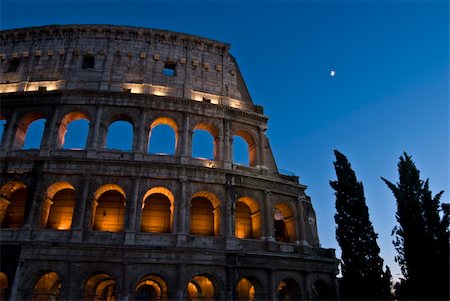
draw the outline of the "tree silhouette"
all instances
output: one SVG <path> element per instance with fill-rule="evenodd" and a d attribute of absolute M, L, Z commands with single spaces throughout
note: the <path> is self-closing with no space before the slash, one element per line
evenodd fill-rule
<path fill-rule="evenodd" d="M 400 265 L 404 279 L 396 287 L 396 298 L 404 299 L 449 300 L 449 213 L 447 204 L 440 204 L 440 200 L 443 190 L 433 197 L 429 187 L 429 180 L 424 181 L 420 180 L 420 172 L 416 167 L 410 156 L 404 153 L 398 164 L 399 182 L 395 185 L 386 179 L 382 179 L 392 191 L 397 201 L 397 210 L 396 217 L 398 224 L 391 233 L 396 236 L 393 242 L 398 254 L 395 259 Z"/>
<path fill-rule="evenodd" d="M 336 159 L 334 165 L 338 181 L 330 181 L 331 187 L 335 190 L 336 202 L 336 209 L 335 220 L 337 225 L 336 233 L 337 240 L 342 250 L 342 256 L 341 267 L 343 276 L 340 285 L 341 298 L 349 300 L 368 300 L 381 299 L 385 300 L 390 298 L 390 283 L 391 276 L 389 268 L 386 266 L 386 272 L 383 272 L 383 260 L 379 255 L 380 250 L 376 242 L 377 236 L 369 218 L 369 214 L 364 195 L 364 189 L 362 183 L 357 181 L 356 175 L 352 169 L 350 164 L 345 156 L 336 150 L 334 151 Z"/>

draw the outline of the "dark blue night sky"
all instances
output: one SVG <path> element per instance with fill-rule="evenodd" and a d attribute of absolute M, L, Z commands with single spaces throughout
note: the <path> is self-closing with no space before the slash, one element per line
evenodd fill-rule
<path fill-rule="evenodd" d="M 425 179 L 429 177 L 432 191 L 446 190 L 442 200 L 449 201 L 449 1 L 291 1 L 287 2 L 253 1 L 200 2 L 112 1 L 41 1 L 1 0 L 1 28 L 6 29 L 54 24 L 107 24 L 136 26 L 163 29 L 188 33 L 230 43 L 254 102 L 264 106 L 266 115 L 270 117 L 268 134 L 278 167 L 295 172 L 306 185 L 315 207 L 322 247 L 339 248 L 335 240 L 334 209 L 334 194 L 328 183 L 335 178 L 333 166 L 333 149 L 337 149 L 347 155 L 359 179 L 364 183 L 367 202 L 383 257 L 397 279 L 400 272 L 394 260 L 395 253 L 390 234 L 395 222 L 395 199 L 379 176 L 397 182 L 397 160 L 404 150 L 412 156 Z M 336 72 L 335 76 L 329 75 L 332 70 Z"/>

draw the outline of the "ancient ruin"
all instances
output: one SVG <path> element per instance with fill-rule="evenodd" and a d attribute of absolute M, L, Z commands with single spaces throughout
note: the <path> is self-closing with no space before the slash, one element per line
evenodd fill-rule
<path fill-rule="evenodd" d="M 2 300 L 267 300 L 329 299 L 336 296 L 337 261 L 333 250 L 320 247 L 312 204 L 297 176 L 279 173 L 265 132 L 268 119 L 262 107 L 253 103 L 235 59 L 229 54 L 230 45 L 196 36 L 160 30 L 104 25 L 66 25 L 1 31 L 0 56 L 1 61 L 0 82 L 1 103 L 0 126 L 4 126 L 0 151 L 0 201 L 1 249 L 0 288 Z M 154 133 L 163 126 L 170 128 L 174 144 L 173 151 L 165 154 L 151 153 Z M 108 145 L 117 121 L 128 126 L 131 138 L 129 149 L 111 149 Z M 198 131 L 211 136 L 213 153 L 210 158 L 197 158 L 193 153 Z M 248 165 L 232 162 L 235 139 L 244 140 L 248 151 Z M 26 146 L 30 127 L 41 122 L 44 134 L 37 145 Z M 86 143 L 81 147 L 74 148 L 66 146 L 67 135 L 77 135 Z M 84 122 L 87 131 L 71 133 L 71 122 Z"/>

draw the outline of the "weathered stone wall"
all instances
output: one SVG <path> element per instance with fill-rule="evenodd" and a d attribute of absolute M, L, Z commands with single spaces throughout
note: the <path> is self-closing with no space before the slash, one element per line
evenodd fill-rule
<path fill-rule="evenodd" d="M 15 190 L 27 189 L 24 220 L 21 229 L 1 228 L 0 242 L 7 253 L 2 269 L 9 279 L 7 294 L 11 300 L 32 298 L 38 278 L 52 270 L 60 277 L 60 299 L 83 299 L 85 282 L 93 273 L 102 272 L 114 279 L 116 300 L 135 300 L 138 282 L 146 275 L 153 275 L 165 283 L 167 294 L 164 298 L 181 300 L 187 297 L 186 287 L 192 278 L 201 274 L 213 282 L 215 299 L 228 300 L 237 299 L 237 283 L 245 277 L 254 287 L 256 300 L 278 300 L 282 285 L 287 287 L 291 298 L 312 299 L 325 296 L 316 290 L 315 282 L 322 281 L 329 287 L 328 297 L 336 295 L 337 261 L 332 250 L 320 248 L 315 216 L 310 198 L 305 193 L 306 186 L 298 183 L 298 177 L 282 175 L 278 171 L 265 133 L 268 118 L 263 114 L 262 107 L 253 105 L 234 59 L 228 53 L 229 45 L 193 36 L 150 29 L 109 26 L 50 26 L 37 28 L 2 31 L 0 47 L 1 65 L 0 79 L 1 105 L 0 120 L 7 120 L 0 147 L 0 225 Z M 141 231 L 143 203 L 148 192 L 154 187 L 166 189 L 173 196 L 171 230 L 167 233 L 150 233 Z M 123 192 L 125 200 L 124 225 L 120 232 L 95 231 L 93 226 L 98 190 L 107 187 L 115 187 Z M 75 190 L 75 204 L 70 229 L 58 230 L 45 228 L 52 201 L 48 190 L 56 192 L 58 184 Z M 208 199 L 214 204 L 215 234 L 210 236 L 194 235 L 189 232 L 191 200 L 199 195 Z M 148 152 L 149 135 L 155 122 L 173 127 L 177 139 L 174 155 L 155 155 Z M 116 120 L 130 121 L 133 129 L 132 150 L 124 151 L 107 149 L 105 144 L 108 127 Z M 81 118 L 90 121 L 86 148 L 78 150 L 64 149 L 63 144 L 66 127 L 70 122 Z M 214 138 L 215 157 L 209 160 L 192 157 L 192 137 L 194 129 L 208 130 Z M 255 237 L 243 239 L 236 236 L 236 203 L 243 199 L 250 208 Z M 46 120 L 43 138 L 39 149 L 22 149 L 29 123 L 42 118 Z M 247 141 L 250 161 L 249 167 L 233 163 L 233 139 L 236 135 Z M 274 213 L 283 214 L 290 241 L 276 241 Z M 165 62 L 175 64 L 175 75 L 163 75 Z M 94 68 L 82 69 L 84 57 L 95 57 Z M 16 71 L 9 68 L 19 61 Z"/>

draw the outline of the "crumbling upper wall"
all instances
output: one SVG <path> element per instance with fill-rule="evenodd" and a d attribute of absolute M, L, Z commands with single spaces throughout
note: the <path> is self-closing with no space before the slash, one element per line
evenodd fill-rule
<path fill-rule="evenodd" d="M 13 92 L 39 89 L 32 83 L 47 82 L 47 90 L 58 89 L 87 89 L 109 91 L 119 91 L 128 90 L 132 93 L 138 93 L 173 96 L 226 105 L 241 109 L 253 111 L 254 107 L 250 96 L 236 62 L 229 52 L 230 45 L 196 36 L 154 29 L 105 25 L 53 25 L 49 26 L 1 31 L 0 54 L 1 63 L 0 84 L 13 84 Z M 169 74 L 163 72 L 168 68 Z"/>

